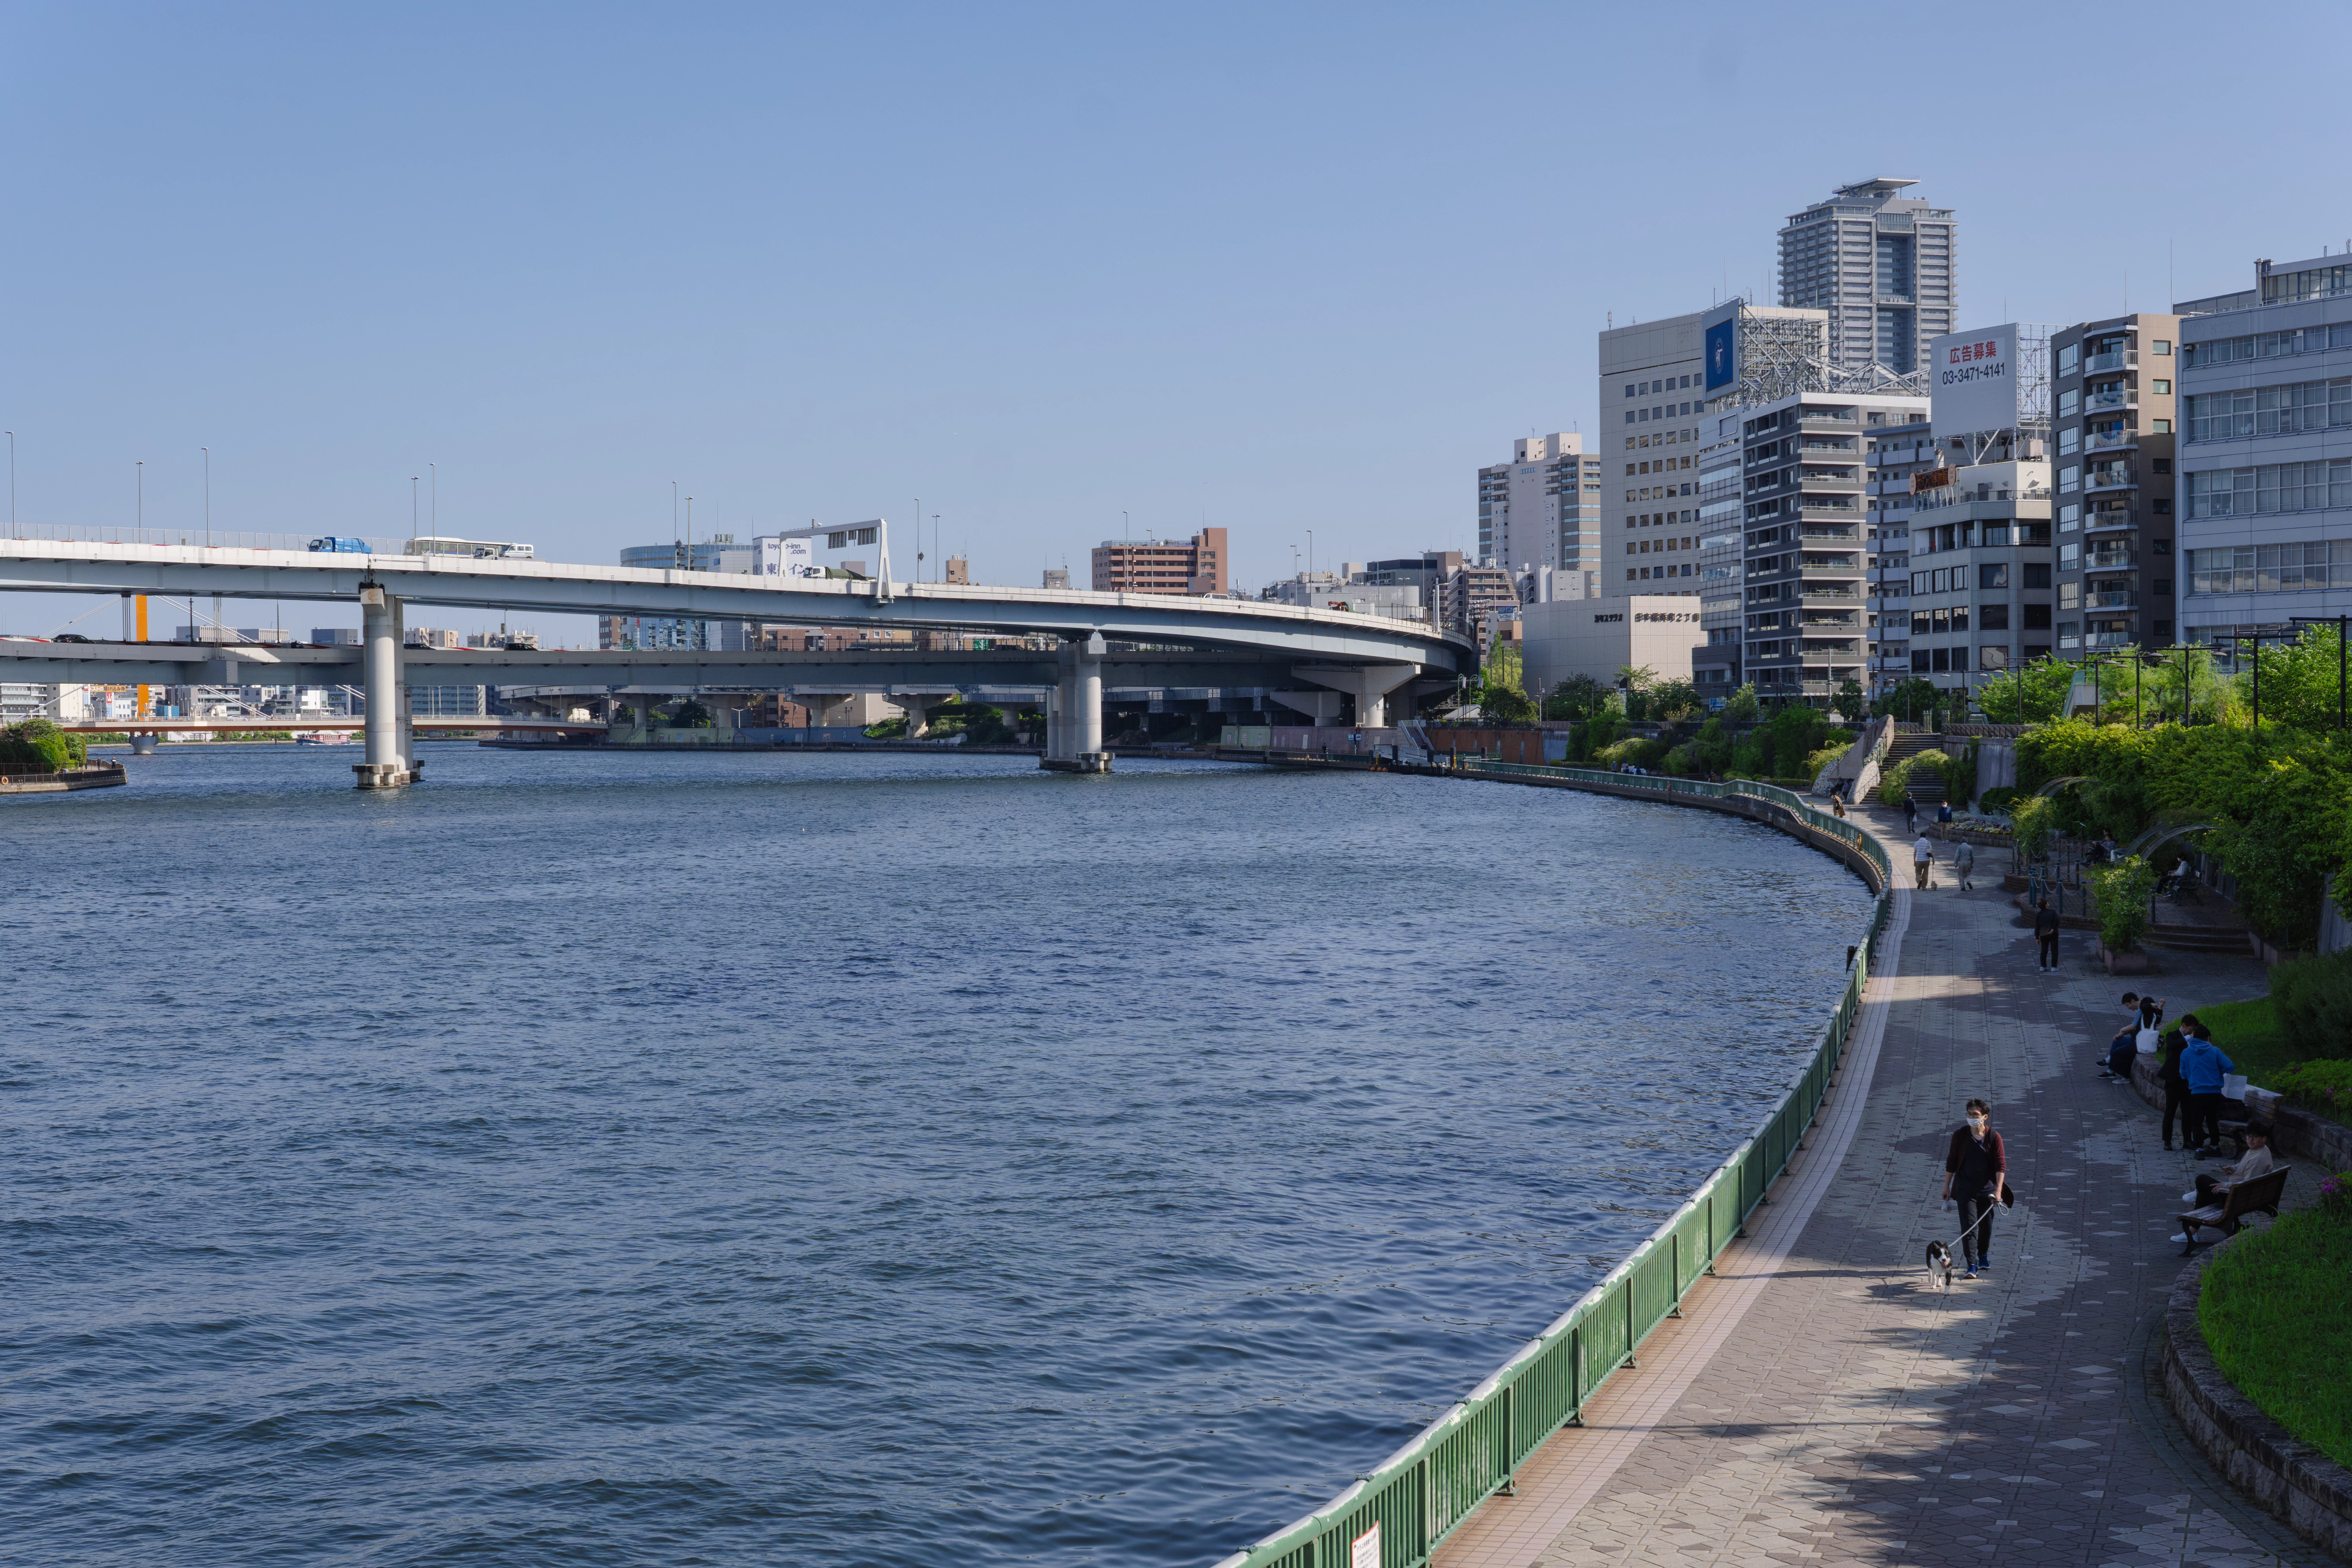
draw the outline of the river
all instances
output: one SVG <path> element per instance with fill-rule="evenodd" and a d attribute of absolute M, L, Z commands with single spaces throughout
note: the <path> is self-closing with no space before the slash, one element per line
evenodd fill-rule
<path fill-rule="evenodd" d="M 1320 1502 L 1459 1396 L 1619 1260 L 1755 1122 L 1818 1034 L 1869 907 L 1866 889 L 1839 864 L 1755 823 L 1671 807 L 1461 781 L 1126 763 L 1108 780 L 1040 774 L 1026 759 L 946 755 L 542 755 L 429 743 L 425 785 L 378 795 L 349 788 L 354 748 L 164 748 L 124 789 L 3 800 L 6 1180 L 0 1562 L 90 1564 L 1205 1564 Z"/>

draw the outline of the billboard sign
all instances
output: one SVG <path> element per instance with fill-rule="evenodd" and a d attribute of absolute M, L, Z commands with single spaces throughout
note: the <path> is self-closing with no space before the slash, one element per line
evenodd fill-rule
<path fill-rule="evenodd" d="M 814 560 L 813 539 L 803 536 L 761 536 L 755 540 L 759 552 L 757 569 L 758 574 L 793 577 L 809 577 L 816 574 Z"/>
<path fill-rule="evenodd" d="M 2014 427 L 2018 424 L 2020 391 L 2017 325 L 2011 323 L 1974 331 L 1940 335 L 1930 340 L 1932 431 L 1938 438 Z"/>
<path fill-rule="evenodd" d="M 1738 303 L 1736 300 L 1716 308 L 1702 318 L 1703 342 L 1705 358 L 1705 389 L 1710 396 L 1733 384 L 1738 377 Z"/>

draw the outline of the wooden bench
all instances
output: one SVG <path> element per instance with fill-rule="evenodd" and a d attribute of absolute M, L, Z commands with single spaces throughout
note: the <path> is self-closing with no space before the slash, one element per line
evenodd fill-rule
<path fill-rule="evenodd" d="M 2198 1230 L 2206 1227 L 2220 1229 L 2226 1235 L 2235 1235 L 2244 1216 L 2259 1212 L 2275 1217 L 2292 1166 L 2280 1166 L 2263 1176 L 2235 1184 L 2227 1189 L 2225 1203 L 2195 1210 L 2179 1216 L 2181 1231 L 2188 1242 L 2181 1256 L 2188 1257 L 2196 1249 Z"/>

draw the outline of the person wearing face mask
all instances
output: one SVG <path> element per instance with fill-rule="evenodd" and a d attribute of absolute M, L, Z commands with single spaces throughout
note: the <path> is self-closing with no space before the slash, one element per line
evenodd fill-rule
<path fill-rule="evenodd" d="M 2005 1151 L 2000 1135 L 1990 1128 L 1990 1105 L 1979 1098 L 1967 1101 L 1965 1124 L 1952 1133 L 1948 1152 L 1943 1197 L 1948 1201 L 1957 1200 L 1962 1226 L 1961 1239 L 1966 1266 L 1964 1278 L 1973 1279 L 1989 1270 L 1993 1212 L 2007 1189 Z"/>

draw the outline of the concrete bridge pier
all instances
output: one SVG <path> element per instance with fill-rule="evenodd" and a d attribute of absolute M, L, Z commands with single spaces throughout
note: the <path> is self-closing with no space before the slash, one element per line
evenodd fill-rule
<path fill-rule="evenodd" d="M 1356 667 L 1299 665 L 1294 668 L 1296 677 L 1355 697 L 1355 728 L 1380 729 L 1388 725 L 1387 700 L 1390 693 L 1411 683 L 1421 672 L 1418 667 L 1407 664 L 1382 664 Z M 1277 700 L 1290 702 L 1289 694 L 1276 693 Z"/>
<path fill-rule="evenodd" d="M 1097 632 L 1082 638 L 1066 639 L 1060 646 L 1057 660 L 1057 681 L 1048 713 L 1048 743 L 1040 767 L 1064 772 L 1109 773 L 1111 757 L 1102 743 L 1102 660 L 1108 647 Z"/>
<path fill-rule="evenodd" d="M 421 770 L 413 765 L 413 733 L 408 723 L 407 697 L 401 667 L 402 618 L 399 601 L 379 586 L 366 585 L 361 589 L 365 700 L 364 731 L 365 762 L 352 765 L 359 789 L 399 788 L 415 781 Z"/>

